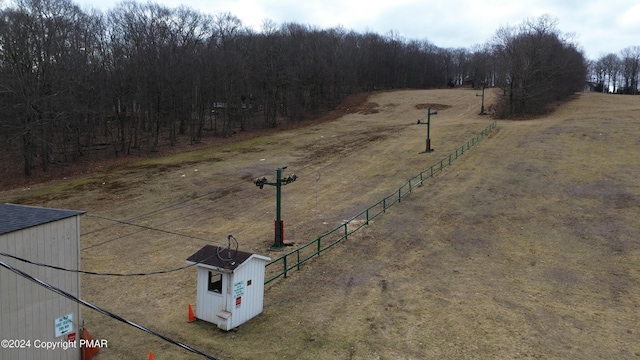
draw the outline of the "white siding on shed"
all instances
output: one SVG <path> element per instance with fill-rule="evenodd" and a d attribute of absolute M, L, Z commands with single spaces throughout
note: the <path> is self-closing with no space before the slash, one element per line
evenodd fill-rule
<path fill-rule="evenodd" d="M 239 282 L 243 283 L 243 294 L 240 306 L 235 306 L 235 297 L 232 292 L 230 297 L 233 303 L 228 305 L 234 309 L 230 312 L 234 313 L 230 318 L 230 324 L 229 329 L 232 329 L 249 320 L 262 312 L 263 308 L 264 277 L 265 269 L 265 261 L 259 260 L 254 256 L 237 268 L 234 272 L 231 287 L 233 292 L 235 283 Z M 251 285 L 246 284 L 251 280 Z"/>
<path fill-rule="evenodd" d="M 211 270 L 207 268 L 198 266 L 197 287 L 197 298 L 196 317 L 200 319 L 215 323 L 219 320 L 216 315 L 217 313 L 226 309 L 225 299 L 226 301 L 227 276 L 222 276 L 222 293 L 216 293 L 208 291 L 208 283 L 209 279 L 208 274 Z"/>
<path fill-rule="evenodd" d="M 0 339 L 20 339 L 32 341 L 29 349 L 10 349 L 0 348 L 0 359 L 69 360 L 80 360 L 80 349 L 55 350 L 35 349 L 34 341 L 57 341 L 66 340 L 66 336 L 54 338 L 54 323 L 55 319 L 71 313 L 73 317 L 73 328 L 78 340 L 81 318 L 80 305 L 4 268 L 0 267 Z M 0 252 L 9 254 L 32 261 L 65 268 L 80 269 L 79 239 L 80 221 L 79 216 L 72 216 L 63 219 L 34 226 L 0 235 Z M 78 273 L 62 271 L 29 264 L 0 255 L 1 261 L 34 277 L 79 297 L 80 291 L 80 277 Z"/>

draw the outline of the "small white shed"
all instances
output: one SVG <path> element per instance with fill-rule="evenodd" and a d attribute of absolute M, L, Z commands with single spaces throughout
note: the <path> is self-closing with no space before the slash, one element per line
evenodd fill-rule
<path fill-rule="evenodd" d="M 197 264 L 198 271 L 197 278 L 197 287 L 196 318 L 216 324 L 221 329 L 227 331 L 235 328 L 261 313 L 263 309 L 265 265 L 271 259 L 265 256 L 210 245 L 206 245 L 186 260 L 190 264 Z"/>
<path fill-rule="evenodd" d="M 0 339 L 19 342 L 0 347 L 0 359 L 80 360 L 81 356 L 81 347 L 63 347 L 63 342 L 79 340 L 82 323 L 80 305 L 73 301 L 53 292 L 0 265 Z M 8 204 L 1 204 L 0 209 L 0 252 L 9 255 L 34 262 L 71 269 L 80 269 L 80 216 L 85 212 Z M 73 272 L 66 272 L 27 263 L 1 254 L 0 261 L 6 265 L 19 270 L 78 297 L 80 293 L 80 274 Z M 45 343 L 58 344 L 55 349 L 47 349 Z"/>

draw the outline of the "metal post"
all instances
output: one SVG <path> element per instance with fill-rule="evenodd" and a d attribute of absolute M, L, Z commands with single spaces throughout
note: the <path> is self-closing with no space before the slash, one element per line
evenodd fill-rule
<path fill-rule="evenodd" d="M 480 111 L 479 115 L 486 115 L 484 108 L 485 89 L 486 88 L 485 84 L 483 84 L 482 91 L 482 95 L 475 94 L 477 95 L 475 96 L 480 96 L 482 97 L 481 108 L 481 113 Z"/>
<path fill-rule="evenodd" d="M 276 169 L 276 178 L 275 182 L 270 182 L 265 178 L 255 180 L 255 185 L 261 188 L 265 185 L 276 186 L 276 218 L 274 226 L 274 243 L 270 249 L 280 249 L 285 246 L 283 233 L 284 229 L 283 222 L 281 218 L 281 187 L 296 180 L 297 176 L 294 174 L 286 178 L 282 178 L 282 172 L 286 167 Z"/>
<path fill-rule="evenodd" d="M 283 235 L 283 226 L 281 218 L 281 198 L 282 176 L 282 168 L 278 168 L 276 171 L 276 214 L 275 235 L 275 239 L 273 247 L 278 248 L 284 246 Z"/>
<path fill-rule="evenodd" d="M 418 124 L 426 124 L 427 126 L 427 135 L 425 153 L 433 152 L 435 150 L 431 148 L 430 131 L 430 119 L 431 115 L 436 115 L 437 111 L 432 112 L 430 106 L 427 110 L 427 122 L 425 123 L 418 120 Z"/>
<path fill-rule="evenodd" d="M 287 258 L 286 254 L 283 258 L 283 259 L 284 271 L 283 269 L 284 278 L 287 278 Z"/>
<path fill-rule="evenodd" d="M 427 152 L 430 148 L 430 119 L 431 113 L 430 108 L 428 108 L 427 131 L 427 144 L 428 142 L 427 148 Z"/>

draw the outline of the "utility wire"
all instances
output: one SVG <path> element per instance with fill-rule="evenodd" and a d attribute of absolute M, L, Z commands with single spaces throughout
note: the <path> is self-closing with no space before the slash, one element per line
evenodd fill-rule
<path fill-rule="evenodd" d="M 164 232 L 168 232 L 168 231 L 160 229 L 142 225 L 129 222 L 133 219 L 139 218 L 141 217 L 136 217 L 129 220 L 119 220 L 102 217 L 97 215 L 85 214 L 85 216 L 90 217 L 106 220 L 118 223 L 142 228 L 146 230 L 154 230 Z M 131 236 L 136 234 L 144 230 L 134 232 L 113 238 L 100 243 L 85 247 L 81 250 L 86 250 L 95 247 L 130 236 Z M 197 214 L 208 212 L 221 206 L 221 205 L 218 206 L 211 207 L 200 211 L 187 214 L 181 217 L 175 218 L 173 220 L 163 223 L 168 224 L 175 221 Z M 212 241 L 195 237 L 189 235 L 173 233 L 171 234 L 187 237 L 198 240 L 202 240 L 212 242 Z M 106 226 L 99 229 L 90 231 L 80 235 L 83 236 L 99 231 L 109 228 L 111 226 Z M 250 195 L 237 199 L 242 200 L 253 197 L 254 196 Z M 154 213 L 152 212 L 141 216 L 143 216 Z"/>
<path fill-rule="evenodd" d="M 1 261 L 0 262 L 0 266 L 5 268 L 17 274 L 64 297 L 98 312 L 148 333 L 156 336 L 170 343 L 178 346 L 190 352 L 204 357 L 210 360 L 220 360 L 214 357 L 168 337 L 157 332 L 125 319 L 122 317 L 109 311 L 81 299 L 65 291 L 32 276 Z"/>
<path fill-rule="evenodd" d="M 223 188 L 219 188 L 185 200 L 174 203 L 147 213 L 141 214 L 123 221 L 129 222 L 143 218 L 178 206 L 187 204 L 187 203 L 207 196 L 213 194 L 217 192 L 228 193 L 225 191 L 233 188 L 237 186 L 236 184 Z M 91 234 L 102 231 L 110 227 L 111 226 L 106 226 L 101 228 L 95 229 L 81 234 L 81 236 L 85 236 Z M 217 208 L 223 205 L 219 205 L 207 209 L 209 210 Z M 239 199 L 244 199 L 252 197 L 252 195 L 250 195 Z M 185 215 L 190 217 L 193 213 Z M 313 165 L 309 165 L 302 167 L 305 168 Z"/>
<path fill-rule="evenodd" d="M 235 184 L 224 188 L 213 190 L 183 201 L 177 202 L 155 210 L 121 221 L 110 219 L 104 219 L 108 220 L 134 226 L 141 226 L 131 223 L 132 221 L 147 217 L 154 214 L 182 205 L 184 205 L 190 202 L 218 192 L 226 193 L 226 191 L 237 186 Z M 103 227 L 82 233 L 81 236 L 84 236 L 103 231 L 111 226 L 103 226 Z M 134 235 L 136 232 L 124 236 L 109 240 L 105 243 L 120 239 L 124 237 Z M 205 209 L 204 212 L 223 206 L 221 204 L 213 207 Z M 104 244 L 103 242 L 99 244 L 93 245 L 81 250 L 83 250 Z M 190 216 L 199 212 L 194 212 L 186 215 L 182 218 Z M 252 197 L 254 197 L 251 195 L 240 198 L 240 200 Z M 313 166 L 314 165 L 307 165 L 302 167 L 302 169 Z M 92 217 L 101 218 L 95 215 Z M 181 218 L 175 219 L 173 221 L 180 219 Z"/>
<path fill-rule="evenodd" d="M 112 219 L 106 217 L 95 215 L 85 214 L 85 216 L 114 222 L 122 224 L 141 228 L 147 230 L 151 230 L 173 235 L 184 237 L 192 239 L 204 241 L 210 243 L 215 243 L 208 239 L 198 237 L 190 235 L 184 234 L 179 233 L 167 230 L 156 228 L 149 226 L 131 223 L 127 221 Z M 133 234 L 127 234 L 127 235 L 108 240 L 101 243 L 95 244 L 84 248 L 81 250 L 86 250 L 95 247 L 120 239 L 124 237 L 132 235 Z"/>
<path fill-rule="evenodd" d="M 129 222 L 143 218 L 149 216 L 153 214 L 167 210 L 180 205 L 183 205 L 194 200 L 199 199 L 212 194 L 222 191 L 226 193 L 225 189 L 226 190 L 233 188 L 236 185 L 232 185 L 222 189 L 218 189 L 211 191 L 205 193 L 189 199 L 171 204 L 144 214 L 139 215 L 128 219 L 123 221 Z M 104 230 L 108 228 L 108 226 L 97 229 L 81 234 L 83 236 L 87 235 Z"/>
<path fill-rule="evenodd" d="M 182 270 L 187 269 L 205 261 L 217 255 L 213 255 L 193 264 L 188 265 L 181 267 L 171 269 L 142 273 L 106 273 L 87 271 L 76 269 L 69 269 L 47 264 L 40 263 L 18 257 L 17 256 L 1 252 L 0 251 L 0 256 L 4 256 L 26 263 L 37 266 L 45 267 L 54 269 L 62 271 L 85 274 L 89 275 L 112 276 L 126 277 L 129 276 L 146 276 L 151 275 L 166 274 Z"/>

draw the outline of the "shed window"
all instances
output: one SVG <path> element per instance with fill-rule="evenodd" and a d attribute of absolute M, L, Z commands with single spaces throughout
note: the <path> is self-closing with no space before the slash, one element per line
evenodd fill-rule
<path fill-rule="evenodd" d="M 222 274 L 209 271 L 208 291 L 220 293 L 222 292 Z"/>

